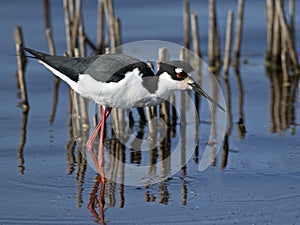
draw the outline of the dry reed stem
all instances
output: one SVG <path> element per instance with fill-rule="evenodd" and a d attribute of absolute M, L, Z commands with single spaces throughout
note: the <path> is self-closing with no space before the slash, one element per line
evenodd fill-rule
<path fill-rule="evenodd" d="M 278 12 L 275 9 L 274 16 L 273 34 L 272 53 L 271 61 L 273 65 L 273 66 L 278 64 L 280 61 L 281 42 L 281 32 L 279 18 Z"/>
<path fill-rule="evenodd" d="M 290 21 L 289 25 L 289 28 L 291 39 L 293 46 L 294 49 L 295 47 L 295 0 L 289 0 L 289 18 L 290 16 L 289 21 Z"/>
<path fill-rule="evenodd" d="M 104 0 L 98 0 L 98 17 L 97 24 L 98 22 L 97 35 L 97 52 L 98 54 L 102 54 L 104 50 L 104 36 L 105 32 L 104 27 L 104 19 L 105 21 L 104 12 Z"/>
<path fill-rule="evenodd" d="M 26 63 L 26 59 L 24 55 L 23 44 L 23 40 L 22 27 L 20 26 L 16 26 L 15 29 L 14 33 L 14 37 L 16 45 L 16 49 L 17 61 L 18 68 L 17 75 L 20 89 L 22 102 L 22 107 L 23 111 L 28 111 L 29 109 L 29 104 L 28 100 L 27 89 L 24 74 L 25 67 Z"/>
<path fill-rule="evenodd" d="M 234 56 L 236 65 L 240 64 L 239 63 L 240 52 L 242 37 L 243 20 L 244 8 L 244 0 L 238 0 L 238 8 L 237 23 L 235 36 L 234 51 Z"/>
<path fill-rule="evenodd" d="M 190 45 L 190 11 L 189 0 L 184 0 L 183 3 L 183 16 L 184 32 L 184 44 L 185 48 L 189 49 Z"/>
<path fill-rule="evenodd" d="M 165 101 L 160 105 L 160 112 L 162 116 L 165 120 L 166 124 L 169 125 L 170 123 L 170 107 L 169 102 Z M 169 54 L 167 49 L 165 48 L 160 48 L 158 51 L 158 63 L 163 62 L 167 62 L 169 59 Z"/>
<path fill-rule="evenodd" d="M 226 36 L 225 50 L 224 61 L 224 72 L 226 76 L 228 73 L 230 62 L 231 45 L 232 29 L 233 15 L 233 11 L 231 10 L 229 10 L 227 18 Z"/>
<path fill-rule="evenodd" d="M 219 34 L 217 24 L 216 11 L 215 0 L 209 0 L 209 27 L 208 36 L 209 40 L 208 41 L 208 62 L 209 66 L 213 69 L 215 68 L 216 69 L 219 67 L 220 63 L 220 47 Z"/>
<path fill-rule="evenodd" d="M 51 13 L 49 4 L 49 0 L 44 0 L 43 3 L 44 9 L 45 27 L 45 33 L 47 41 L 49 47 L 49 51 L 51 55 L 55 55 L 56 54 L 55 47 L 52 34 L 51 23 Z"/>
<path fill-rule="evenodd" d="M 199 37 L 198 22 L 198 17 L 197 12 L 193 11 L 191 15 L 191 22 L 192 36 L 193 46 L 193 50 L 194 54 L 195 54 L 201 58 L 201 54 Z"/>
<path fill-rule="evenodd" d="M 54 41 L 53 38 L 51 24 L 51 14 L 49 0 L 44 0 L 43 3 L 44 12 L 45 28 L 45 33 L 49 49 L 49 51 L 50 55 L 54 55 L 56 54 Z M 56 112 L 56 110 L 58 102 L 58 94 L 60 81 L 61 81 L 59 77 L 55 76 L 54 77 L 54 83 L 53 98 L 53 102 L 51 112 L 48 120 L 50 124 L 52 124 L 54 120 Z"/>
<path fill-rule="evenodd" d="M 282 31 L 283 37 L 287 46 L 287 47 L 291 61 L 295 69 L 299 71 L 300 69 L 298 61 L 297 54 L 295 50 L 293 45 L 291 36 L 285 18 L 283 10 L 282 6 L 281 8 L 280 0 L 276 0 L 275 2 L 276 10 L 277 14 L 278 14 L 280 26 Z"/>
<path fill-rule="evenodd" d="M 72 45 L 71 29 L 70 12 L 70 7 L 69 0 L 65 0 L 63 1 L 64 5 L 64 11 L 65 29 L 66 37 L 67 51 L 67 55 L 69 56 L 73 56 Z M 72 6 L 71 8 L 73 8 Z"/>
<path fill-rule="evenodd" d="M 266 0 L 266 9 L 267 27 L 267 50 L 266 59 L 269 60 L 271 59 L 272 52 L 273 40 L 273 33 L 274 15 L 274 0 Z"/>

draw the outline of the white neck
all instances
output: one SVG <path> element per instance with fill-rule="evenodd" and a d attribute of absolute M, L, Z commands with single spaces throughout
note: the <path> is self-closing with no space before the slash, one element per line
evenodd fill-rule
<path fill-rule="evenodd" d="M 173 80 L 167 72 L 163 72 L 159 77 L 157 94 L 158 96 L 161 95 L 169 95 L 170 93 L 171 92 L 175 90 L 186 90 L 188 89 L 188 85 L 183 82 L 185 81 L 179 81 Z"/>

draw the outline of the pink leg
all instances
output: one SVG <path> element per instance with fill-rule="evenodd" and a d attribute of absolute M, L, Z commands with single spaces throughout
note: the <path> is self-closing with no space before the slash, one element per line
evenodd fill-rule
<path fill-rule="evenodd" d="M 91 156 L 98 171 L 99 173 L 103 172 L 101 170 L 102 160 L 100 161 L 100 165 L 99 163 L 99 159 L 100 155 L 99 154 L 103 155 L 103 148 L 102 146 L 102 154 L 99 150 L 98 155 L 98 162 L 93 150 L 93 146 L 97 136 L 98 136 L 99 130 L 101 131 L 101 135 L 103 132 L 103 137 L 101 137 L 100 142 L 100 147 L 101 145 L 103 146 L 104 138 L 104 129 L 106 120 L 109 115 L 111 111 L 111 108 L 107 108 L 106 110 L 103 106 L 102 111 L 102 115 L 100 120 L 94 130 L 91 136 L 87 142 L 86 141 L 86 146 Z"/>
<path fill-rule="evenodd" d="M 94 162 L 95 166 L 97 169 L 98 171 L 98 166 L 96 157 L 94 152 L 93 149 L 94 142 L 103 123 L 103 118 L 101 118 L 101 119 L 98 123 L 89 139 L 88 140 L 86 144 L 86 146 L 89 152 L 91 157 Z"/>
<path fill-rule="evenodd" d="M 104 168 L 103 158 L 104 140 L 104 136 L 106 119 L 107 119 L 111 111 L 111 108 L 107 108 L 103 107 L 102 110 L 102 114 L 101 119 L 95 128 L 91 136 L 87 142 L 86 145 L 91 156 L 93 160 L 99 174 L 98 175 L 95 183 L 94 188 L 91 194 L 89 203 L 87 207 L 89 207 L 88 208 L 95 218 L 97 223 L 106 224 L 104 220 L 104 203 L 105 205 L 104 198 L 105 185 Z M 98 155 L 97 160 L 93 149 L 93 145 L 99 131 L 100 131 L 100 141 Z M 98 202 L 99 211 L 99 215 L 96 211 L 94 205 L 96 194 L 100 181 L 100 179 L 102 183 Z"/>
<path fill-rule="evenodd" d="M 95 140 L 98 134 L 98 133 L 102 126 L 104 120 L 104 116 L 103 115 L 105 114 L 102 114 L 101 118 L 94 130 L 92 134 L 88 140 L 86 144 L 86 148 L 87 147 L 89 151 L 92 151 L 92 148 Z M 108 108 L 104 111 L 106 111 L 105 115 L 106 119 L 109 115 L 111 111 L 111 108 Z"/>
<path fill-rule="evenodd" d="M 103 123 L 101 127 L 100 134 L 100 141 L 98 153 L 98 161 L 97 159 L 98 165 L 100 167 L 98 167 L 100 175 L 101 175 L 101 179 L 102 183 L 105 183 L 104 172 L 104 165 L 103 161 L 104 149 L 104 142 L 105 128 L 105 124 L 106 120 L 109 115 L 111 111 L 111 108 L 106 108 L 108 109 L 103 108 L 102 111 L 102 115 L 104 116 L 103 121 Z"/>

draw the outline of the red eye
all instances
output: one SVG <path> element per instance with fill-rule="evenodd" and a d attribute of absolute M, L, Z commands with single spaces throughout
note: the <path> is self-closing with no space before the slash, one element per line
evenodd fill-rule
<path fill-rule="evenodd" d="M 182 73 L 177 73 L 177 77 L 179 78 L 183 78 L 184 74 L 181 72 Z"/>

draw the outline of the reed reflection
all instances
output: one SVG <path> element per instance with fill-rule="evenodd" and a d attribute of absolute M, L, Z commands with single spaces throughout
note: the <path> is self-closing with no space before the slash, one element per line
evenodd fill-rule
<path fill-rule="evenodd" d="M 55 76 L 54 82 L 53 99 L 52 107 L 49 117 L 49 124 L 53 124 L 55 118 L 57 106 L 59 97 L 58 96 L 60 83 L 60 79 L 56 77 Z"/>
<path fill-rule="evenodd" d="M 237 108 L 238 114 L 233 113 L 234 108 L 232 102 L 232 92 L 230 75 L 227 71 L 224 75 L 223 79 L 224 83 L 226 97 L 227 115 L 227 127 L 224 138 L 222 155 L 221 164 L 221 169 L 225 169 L 227 165 L 230 149 L 230 137 L 234 123 L 236 123 L 239 137 L 241 139 L 245 138 L 246 134 L 246 129 L 244 113 L 244 90 L 239 68 L 239 64 L 234 67 L 235 80 L 236 80 L 238 95 L 238 103 Z M 237 116 L 237 118 L 233 117 Z M 238 122 L 233 122 L 236 121 Z"/>
<path fill-rule="evenodd" d="M 239 138 L 241 139 L 245 138 L 247 130 L 246 132 L 246 130 L 244 112 L 244 89 L 241 77 L 240 72 L 239 66 L 238 66 L 234 68 L 234 71 L 237 84 L 238 92 L 238 116 L 239 116 L 237 124 L 238 126 L 238 130 Z"/>
<path fill-rule="evenodd" d="M 272 70 L 266 70 L 266 74 L 269 79 L 270 83 L 270 132 L 277 133 L 281 134 L 288 129 L 290 129 L 292 135 L 294 135 L 296 131 L 296 120 L 295 122 L 296 116 L 296 111 L 295 109 L 297 88 L 299 80 L 299 74 L 292 74 L 289 76 L 287 81 L 284 81 L 282 71 Z"/>
<path fill-rule="evenodd" d="M 20 142 L 18 150 L 18 158 L 19 162 L 18 167 L 20 174 L 24 174 L 25 168 L 25 164 L 24 149 L 26 143 L 27 135 L 27 124 L 29 111 L 23 111 L 22 120 L 21 119 L 20 136 Z"/>
<path fill-rule="evenodd" d="M 228 160 L 229 148 L 229 136 L 232 130 L 232 110 L 231 95 L 231 91 L 229 79 L 229 74 L 227 73 L 225 73 L 223 78 L 224 78 L 225 93 L 226 97 L 227 116 L 227 128 L 225 134 L 223 146 L 222 156 L 221 163 L 221 169 L 225 169 L 227 165 Z"/>

